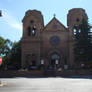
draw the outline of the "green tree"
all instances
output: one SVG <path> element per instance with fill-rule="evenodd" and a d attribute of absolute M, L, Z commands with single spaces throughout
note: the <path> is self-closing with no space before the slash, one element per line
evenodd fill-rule
<path fill-rule="evenodd" d="M 4 38 L 0 37 L 0 55 L 1 55 L 5 56 L 3 58 L 3 62 L 1 67 L 6 68 L 7 68 L 7 65 L 9 61 L 8 57 L 9 59 L 9 54 L 11 50 L 12 46 L 12 42 L 8 39 L 5 40 Z"/>
<path fill-rule="evenodd" d="M 4 38 L 0 37 L 0 54 L 2 54 L 7 55 L 10 51 L 12 47 L 12 42 L 8 39 L 5 40 Z"/>
<path fill-rule="evenodd" d="M 78 25 L 75 26 L 76 31 L 75 36 L 74 52 L 75 56 L 75 60 L 77 64 L 82 63 L 86 64 L 85 65 L 90 62 L 92 61 L 92 38 L 91 27 L 88 22 L 89 21 L 87 21 L 84 19 L 82 19 L 82 23 Z"/>
<path fill-rule="evenodd" d="M 8 69 L 20 69 L 21 67 L 21 41 L 13 43 L 13 46 L 10 52 L 9 58 Z"/>
<path fill-rule="evenodd" d="M 1 36 L 0 38 L 0 54 L 3 54 L 4 53 L 5 45 L 4 46 L 5 41 Z"/>
<path fill-rule="evenodd" d="M 12 42 L 8 39 L 5 40 L 4 38 L 0 37 L 0 54 L 4 55 L 3 60 L 3 62 L 1 68 L 3 69 L 7 69 L 5 70 L 10 69 L 20 69 L 21 65 L 21 41 L 17 42 L 12 43 L 14 42 Z"/>

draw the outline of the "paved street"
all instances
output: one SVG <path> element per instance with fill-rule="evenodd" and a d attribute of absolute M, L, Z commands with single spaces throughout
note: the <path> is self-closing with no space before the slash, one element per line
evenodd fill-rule
<path fill-rule="evenodd" d="M 72 78 L 74 79 L 70 78 L 61 78 L 57 77 L 59 78 L 1 78 L 0 81 L 2 81 L 3 85 L 4 83 L 5 85 L 0 87 L 0 92 L 91 92 L 92 90 L 92 79 L 84 79 Z"/>

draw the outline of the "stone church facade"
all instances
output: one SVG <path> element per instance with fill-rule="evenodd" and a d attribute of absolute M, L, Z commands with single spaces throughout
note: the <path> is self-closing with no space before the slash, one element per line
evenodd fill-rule
<path fill-rule="evenodd" d="M 24 17 L 22 21 L 23 23 L 23 32 L 21 50 L 22 48 L 22 60 L 21 62 L 22 68 L 32 70 L 36 70 L 41 68 L 42 66 L 44 70 L 54 69 L 58 69 L 62 68 L 63 69 L 67 69 L 72 68 L 76 66 L 76 62 L 75 64 L 74 59 L 73 47 L 74 39 L 74 26 L 80 23 L 82 19 L 83 18 L 87 20 L 88 18 L 86 13 L 84 9 L 80 8 L 74 8 L 70 10 L 69 11 L 67 15 L 67 27 L 66 27 L 54 16 L 52 20 L 45 26 L 44 25 L 44 21 L 43 16 L 41 12 L 36 10 L 29 10 L 26 12 Z"/>

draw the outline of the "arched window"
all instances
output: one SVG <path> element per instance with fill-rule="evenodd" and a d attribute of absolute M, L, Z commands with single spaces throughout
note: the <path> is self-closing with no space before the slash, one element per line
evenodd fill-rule
<path fill-rule="evenodd" d="M 81 31 L 78 24 L 77 23 L 74 27 L 73 31 L 74 35 L 76 35 L 80 33 Z"/>
<path fill-rule="evenodd" d="M 76 35 L 76 29 L 73 30 L 74 35 Z"/>
<path fill-rule="evenodd" d="M 74 35 L 77 35 L 81 33 L 81 30 L 78 24 L 77 23 L 74 27 L 73 31 Z"/>
<path fill-rule="evenodd" d="M 81 33 L 81 30 L 79 28 L 79 33 Z"/>
<path fill-rule="evenodd" d="M 32 29 L 32 36 L 35 36 L 36 34 L 36 27 L 35 25 Z"/>
<path fill-rule="evenodd" d="M 58 54 L 55 53 L 51 55 L 51 59 L 59 59 L 60 58 Z"/>
<path fill-rule="evenodd" d="M 27 30 L 27 35 L 30 36 L 31 36 L 31 27 L 28 27 Z"/>

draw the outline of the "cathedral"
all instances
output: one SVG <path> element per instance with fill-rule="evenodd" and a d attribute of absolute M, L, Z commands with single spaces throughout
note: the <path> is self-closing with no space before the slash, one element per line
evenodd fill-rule
<path fill-rule="evenodd" d="M 37 70 L 41 69 L 50 70 L 57 69 L 55 70 L 62 69 L 68 69 L 72 68 L 76 66 L 76 64 L 74 60 L 73 44 L 74 42 L 74 27 L 80 23 L 81 23 L 82 18 L 86 19 L 87 20 L 88 18 L 86 13 L 84 9 L 80 8 L 74 8 L 70 10 L 69 9 L 67 16 L 67 27 L 66 27 L 54 16 L 50 22 L 46 25 L 44 25 L 44 21 L 43 16 L 41 12 L 37 10 L 29 10 L 26 12 L 24 17 L 22 21 L 23 25 L 23 32 L 21 44 L 21 48 L 22 52 L 21 51 L 22 56 L 21 65 L 23 69 L 33 70 Z"/>

